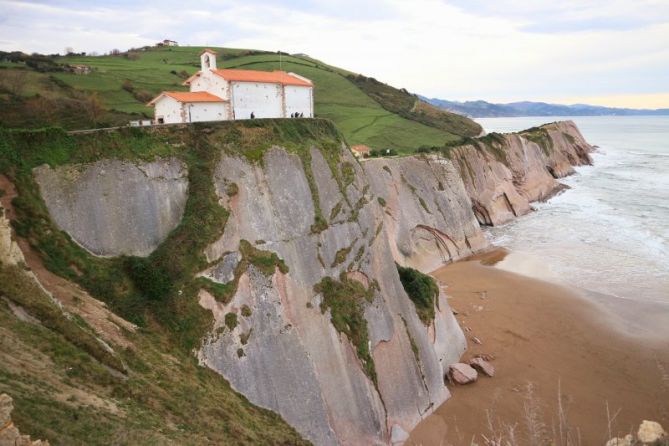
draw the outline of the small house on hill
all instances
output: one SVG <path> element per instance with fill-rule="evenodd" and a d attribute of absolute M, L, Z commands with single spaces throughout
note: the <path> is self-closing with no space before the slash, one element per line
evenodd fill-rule
<path fill-rule="evenodd" d="M 355 145 L 350 147 L 355 157 L 360 158 L 368 158 L 370 155 L 370 149 L 368 146 L 364 145 Z"/>
<path fill-rule="evenodd" d="M 92 68 L 88 65 L 80 64 L 72 64 L 68 66 L 71 72 L 75 74 L 84 75 L 90 74 L 92 72 Z"/>
<path fill-rule="evenodd" d="M 177 41 L 169 40 L 170 39 L 165 39 L 157 45 L 162 46 L 167 46 L 174 47 L 179 46 Z"/>
<path fill-rule="evenodd" d="M 200 54 L 201 70 L 183 82 L 190 87 L 190 92 L 163 92 L 147 104 L 155 108 L 154 119 L 156 124 L 264 118 L 313 117 L 313 84 L 310 80 L 296 74 L 282 71 L 263 71 L 228 69 L 218 69 L 216 65 L 216 53 L 212 50 L 207 49 Z"/>

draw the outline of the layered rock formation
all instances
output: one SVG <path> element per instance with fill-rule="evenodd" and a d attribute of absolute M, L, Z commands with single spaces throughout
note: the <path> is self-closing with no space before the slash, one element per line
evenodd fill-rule
<path fill-rule="evenodd" d="M 233 290 L 230 299 L 219 300 L 202 289 L 198 302 L 214 315 L 214 328 L 196 353 L 200 362 L 226 377 L 233 387 L 255 404 L 273 409 L 314 444 L 383 444 L 402 437 L 449 396 L 443 377 L 451 364 L 456 363 L 467 345 L 444 296 L 440 294 L 434 322 L 425 327 L 400 282 L 394 262 L 427 271 L 485 248 L 487 243 L 477 222 L 494 225 L 529 211 L 529 202 L 550 196 L 559 186 L 554 177 L 572 173 L 572 165 L 588 163 L 590 148 L 572 123 L 557 123 L 521 136 L 505 135 L 453 149 L 450 158 L 435 156 L 372 160 L 359 164 L 344 144 L 336 147 L 315 144 L 309 149 L 278 145 L 247 157 L 240 151 L 222 149 L 212 180 L 220 203 L 229 213 L 222 237 L 205 250 L 209 267 L 199 274 Z M 107 256 L 150 254 L 180 221 L 187 194 L 186 168 L 175 159 L 137 165 L 129 162 L 104 160 L 88 165 L 35 169 L 34 174 L 53 220 L 91 253 Z M 338 301 L 353 293 L 361 296 L 356 302 Z"/>
<path fill-rule="evenodd" d="M 491 134 L 477 142 L 452 149 L 451 158 L 458 169 L 472 202 L 474 212 L 479 222 L 485 225 L 498 225 L 531 211 L 530 202 L 547 199 L 565 187 L 555 180 L 574 173 L 574 166 L 592 163 L 589 153 L 593 149 L 585 140 L 578 129 L 572 121 L 565 121 L 546 125 L 517 134 Z"/>
<path fill-rule="evenodd" d="M 53 169 L 46 165 L 38 167 L 33 173 L 53 220 L 71 235 L 74 240 L 93 254 L 104 256 L 133 255 L 144 256 L 153 251 L 179 223 L 183 214 L 188 190 L 187 168 L 178 160 L 171 159 L 139 164 L 116 160 L 102 160 L 89 165 L 63 166 Z"/>
<path fill-rule="evenodd" d="M 370 444 L 387 442 L 393 429 L 407 431 L 449 396 L 443 381 L 444 369 L 461 354 L 466 343 L 443 297 L 435 326 L 429 331 L 419 319 L 399 280 L 392 253 L 383 230 L 383 211 L 363 171 L 345 147 L 341 149 L 341 168 L 355 169 L 349 184 L 338 179 L 319 149 L 310 149 L 310 166 L 303 166 L 300 157 L 277 147 L 266 152 L 261 165 L 254 165 L 241 158 L 224 155 L 217 168 L 215 179 L 218 193 L 231 214 L 223 237 L 208 249 L 209 260 L 229 261 L 225 253 L 238 251 L 241 239 L 255 243 L 256 248 L 276 253 L 290 269 L 286 275 L 277 269 L 270 276 L 251 266 L 239 278 L 237 292 L 229 304 L 219 303 L 205 293 L 200 294 L 202 304 L 213 311 L 222 333 L 213 334 L 199 353 L 202 362 L 226 376 L 234 387 L 255 403 L 275 410 L 316 444 Z M 332 325 L 330 311 L 321 311 L 322 295 L 314 291 L 314 286 L 326 277 L 338 278 L 343 274 L 373 291 L 373 299 L 363 310 L 369 333 L 369 349 L 375 365 L 376 383 L 366 375 L 354 345 Z M 319 233 L 312 230 L 317 205 L 329 225 Z M 240 323 L 231 330 L 225 329 L 225 314 L 235 313 Z M 222 268 L 216 264 L 206 275 L 216 281 Z M 316 192 L 310 189 L 308 176 L 315 178 Z M 245 317 L 241 311 L 244 307 L 251 309 Z M 417 197 L 407 197 L 406 206 Z M 462 199 L 467 200 L 461 185 Z"/>
<path fill-rule="evenodd" d="M 487 243 L 471 210 L 472 204 L 459 174 L 449 159 L 433 156 L 387 159 L 372 159 L 363 163 L 367 178 L 383 209 L 384 234 L 387 238 L 394 258 L 399 264 L 411 266 L 422 271 L 431 271 L 445 263 L 465 257 L 486 247 Z"/>

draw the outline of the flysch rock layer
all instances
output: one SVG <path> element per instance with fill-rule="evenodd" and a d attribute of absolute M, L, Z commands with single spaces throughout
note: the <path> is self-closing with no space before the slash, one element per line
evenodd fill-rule
<path fill-rule="evenodd" d="M 130 255 L 145 256 L 151 253 L 179 223 L 183 214 L 187 197 L 188 182 L 186 166 L 176 158 L 135 165 L 127 161 L 113 160 L 104 160 L 88 165 L 63 166 L 53 169 L 46 165 L 34 168 L 34 175 L 51 216 L 58 226 L 70 234 L 75 241 L 93 254 L 104 256 Z"/>
<path fill-rule="evenodd" d="M 590 148 L 571 121 L 545 126 L 552 142 L 550 151 L 518 135 L 503 136 L 504 163 L 489 150 L 467 146 L 453 149 L 449 160 L 435 156 L 369 160 L 360 165 L 344 145 L 340 148 L 341 161 L 353 167 L 352 184 L 338 183 L 320 149 L 312 148 L 308 167 L 303 165 L 300 157 L 278 146 L 267 151 L 260 163 L 254 164 L 243 158 L 222 153 L 213 179 L 221 204 L 231 212 L 222 237 L 204 252 L 212 266 L 201 274 L 221 283 L 233 280 L 241 239 L 278 255 L 290 269 L 285 274 L 277 270 L 268 276 L 251 265 L 241 276 L 234 297 L 224 305 L 203 290 L 199 304 L 213 312 L 216 324 L 197 353 L 200 362 L 221 374 L 254 403 L 274 410 L 315 444 L 386 444 L 401 437 L 450 396 L 443 379 L 450 365 L 458 361 L 467 344 L 442 293 L 434 322 L 428 328 L 418 319 L 414 306 L 402 288 L 394 262 L 428 271 L 488 246 L 477 223 L 497 224 L 529 211 L 529 202 L 549 196 L 560 187 L 555 178 L 573 173 L 573 165 L 590 163 Z M 175 159 L 137 165 L 107 159 L 90 165 L 35 169 L 35 176 L 53 220 L 83 246 L 98 255 L 148 255 L 180 221 L 187 195 L 187 168 Z M 378 282 L 372 303 L 365 303 L 364 316 L 368 324 L 369 346 L 376 368 L 377 385 L 364 372 L 354 346 L 331 325 L 329 311 L 323 315 L 314 285 L 326 276 L 338 279 L 342 273 L 368 287 Z M 322 232 L 312 232 L 317 204 L 328 225 Z M 225 328 L 225 314 L 235 312 L 239 322 L 234 329 Z M 342 262 L 335 261 L 344 248 L 349 251 Z M 319 199 L 313 195 L 308 178 L 312 179 Z"/>
<path fill-rule="evenodd" d="M 543 125 L 550 141 L 540 145 L 518 134 L 505 134 L 501 145 L 494 141 L 495 150 L 491 150 L 482 143 L 458 147 L 452 150 L 451 158 L 458 169 L 472 202 L 475 215 L 481 224 L 490 225 L 498 225 L 529 212 L 531 202 L 548 198 L 565 187 L 555 180 L 574 173 L 574 166 L 592 164 L 589 154 L 593 149 L 584 139 L 577 127 L 571 120 Z"/>
<path fill-rule="evenodd" d="M 236 295 L 228 305 L 221 304 L 205 293 L 201 293 L 201 304 L 215 313 L 216 328 L 199 353 L 202 362 L 225 376 L 235 388 L 256 404 L 273 409 L 315 444 L 388 444 L 392 431 L 409 431 L 450 395 L 443 381 L 444 371 L 465 350 L 465 340 L 443 296 L 434 326 L 429 329 L 423 325 L 401 285 L 387 237 L 377 231 L 384 218 L 383 211 L 366 180 L 367 176 L 346 148 L 341 147 L 341 157 L 355 169 L 354 181 L 342 191 L 320 151 L 311 149 L 311 173 L 316 183 L 322 215 L 329 216 L 338 204 L 342 209 L 329 223 L 328 228 L 317 234 L 312 233 L 315 202 L 300 158 L 280 148 L 273 148 L 265 155 L 262 165 L 252 165 L 240 158 L 223 155 L 214 175 L 220 200 L 231 212 L 223 237 L 209 248 L 207 254 L 210 261 L 225 261 L 226 253 L 237 250 L 240 240 L 262 241 L 256 248 L 275 252 L 290 267 L 286 275 L 277 271 L 269 278 L 252 267 L 241 277 Z M 350 277 L 367 285 L 375 279 L 380 287 L 364 313 L 369 329 L 369 340 L 378 378 L 378 387 L 365 375 L 351 343 L 331 325 L 329 312 L 321 314 L 320 297 L 312 289 L 324 277 L 337 278 L 347 270 Z M 240 322 L 234 330 L 221 329 L 226 312 L 236 312 Z M 351 247 L 345 262 L 335 263 L 338 250 Z M 230 183 L 238 184 L 237 193 L 231 197 L 225 195 Z M 240 310 L 245 304 L 252 309 L 251 316 L 243 317 Z M 417 355 L 412 351 L 411 338 L 418 348 Z M 357 209 L 357 219 L 350 219 Z"/>
<path fill-rule="evenodd" d="M 459 174 L 449 159 L 435 156 L 388 159 L 373 159 L 362 163 L 372 190 L 378 196 L 383 207 L 383 232 L 388 239 L 395 261 L 402 265 L 407 265 L 422 271 L 432 271 L 445 263 L 465 257 L 486 247 L 487 243 L 472 210 L 472 205 Z"/>

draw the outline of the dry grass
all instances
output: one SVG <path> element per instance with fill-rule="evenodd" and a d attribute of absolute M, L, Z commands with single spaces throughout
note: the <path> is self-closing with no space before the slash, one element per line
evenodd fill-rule
<path fill-rule="evenodd" d="M 551 410 L 536 396 L 534 383 L 527 383 L 522 393 L 523 403 L 522 419 L 511 422 L 507 421 L 496 415 L 494 408 L 487 410 L 487 432 L 481 434 L 482 443 L 478 443 L 474 439 L 470 442 L 470 446 L 586 446 L 582 441 L 579 428 L 572 424 L 569 415 L 569 409 L 572 403 L 571 399 L 562 392 L 561 383 L 558 381 L 556 400 Z M 608 422 L 609 438 L 613 437 L 615 419 L 620 410 L 612 414 L 607 402 L 606 411 Z"/>

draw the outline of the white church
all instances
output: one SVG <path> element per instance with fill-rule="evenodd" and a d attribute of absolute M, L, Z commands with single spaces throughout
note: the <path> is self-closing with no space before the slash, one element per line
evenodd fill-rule
<path fill-rule="evenodd" d="M 164 91 L 146 105 L 154 107 L 154 123 L 161 124 L 263 118 L 313 117 L 314 111 L 313 84 L 310 80 L 296 74 L 282 71 L 263 71 L 228 69 L 216 69 L 216 54 L 213 50 L 207 49 L 200 54 L 201 70 L 182 83 L 190 87 L 190 92 L 180 92 Z"/>

